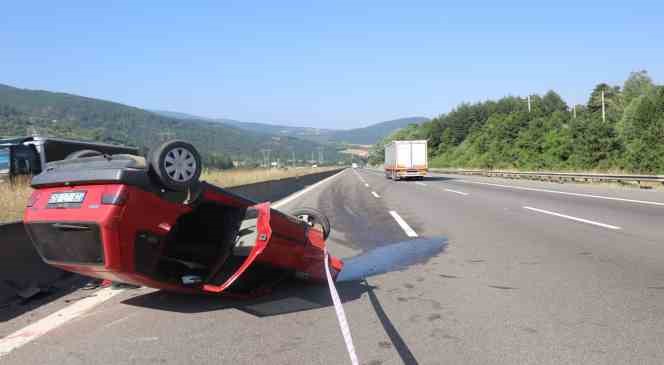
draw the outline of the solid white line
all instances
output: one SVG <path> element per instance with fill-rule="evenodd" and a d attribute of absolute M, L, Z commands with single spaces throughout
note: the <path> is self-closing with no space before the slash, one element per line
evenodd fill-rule
<path fill-rule="evenodd" d="M 445 191 L 455 193 L 457 194 L 466 196 L 470 194 L 468 193 L 467 193 L 459 191 L 448 189 L 444 189 Z"/>
<path fill-rule="evenodd" d="M 380 194 L 379 196 L 375 191 L 372 191 L 371 194 L 376 198 L 380 198 Z"/>
<path fill-rule="evenodd" d="M 30 342 L 52 330 L 90 310 L 94 307 L 103 302 L 124 291 L 108 287 L 96 291 L 93 296 L 82 299 L 71 305 L 11 334 L 4 338 L 0 339 L 0 358 L 8 354 L 12 351 Z"/>
<path fill-rule="evenodd" d="M 361 181 L 362 182 L 366 184 L 366 182 L 364 178 L 355 170 L 352 171 L 355 173 L 355 174 Z"/>
<path fill-rule="evenodd" d="M 300 191 L 290 195 L 278 201 L 271 205 L 272 208 L 277 208 L 290 202 L 305 194 L 319 186 L 341 175 L 341 174 L 347 170 L 344 169 L 338 173 L 328 177 Z"/>
<path fill-rule="evenodd" d="M 611 225 L 594 221 L 581 218 L 575 217 L 554 212 L 527 206 L 522 207 L 525 209 L 551 215 L 567 219 L 580 222 L 598 226 L 610 229 L 616 230 L 620 230 L 621 227 Z"/>
<path fill-rule="evenodd" d="M 415 182 L 415 184 L 422 186 L 428 186 L 424 183 L 420 182 Z"/>
<path fill-rule="evenodd" d="M 396 221 L 404 231 L 408 237 L 418 237 L 417 233 L 413 230 L 401 216 L 395 211 L 389 211 L 390 214 Z"/>
<path fill-rule="evenodd" d="M 350 329 L 344 309 L 336 288 L 334 284 L 334 281 L 331 275 L 329 265 L 329 256 L 326 246 L 324 249 L 324 260 L 326 276 L 330 293 L 339 325 L 347 350 L 352 365 L 358 365 L 359 361 L 357 356 Z"/>
<path fill-rule="evenodd" d="M 642 204 L 646 204 L 660 206 L 664 206 L 664 203 L 660 202 L 649 201 L 629 199 L 596 195 L 579 193 L 568 192 L 552 190 L 544 189 L 515 186 L 498 184 L 479 182 L 463 180 L 459 180 L 460 182 L 467 183 L 477 184 L 500 187 L 515 189 L 550 193 L 566 195 L 601 199 L 619 201 Z"/>

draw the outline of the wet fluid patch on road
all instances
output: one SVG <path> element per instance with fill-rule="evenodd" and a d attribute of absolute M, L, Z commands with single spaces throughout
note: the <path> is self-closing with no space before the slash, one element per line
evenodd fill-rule
<path fill-rule="evenodd" d="M 447 239 L 443 237 L 437 237 L 435 238 L 423 238 L 404 241 L 384 246 L 378 247 L 358 255 L 344 260 L 344 266 L 336 281 L 341 282 L 359 280 L 372 276 L 389 272 L 403 270 L 413 265 L 418 264 L 425 263 L 445 250 L 448 243 Z"/>

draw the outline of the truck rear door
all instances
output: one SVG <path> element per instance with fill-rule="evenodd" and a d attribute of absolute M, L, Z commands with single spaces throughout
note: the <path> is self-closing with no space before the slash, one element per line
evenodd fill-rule
<path fill-rule="evenodd" d="M 414 142 L 411 144 L 412 152 L 412 167 L 420 169 L 427 168 L 427 158 L 426 143 L 420 142 Z"/>
<path fill-rule="evenodd" d="M 396 143 L 397 165 L 398 168 L 412 168 L 411 149 L 411 143 Z"/>

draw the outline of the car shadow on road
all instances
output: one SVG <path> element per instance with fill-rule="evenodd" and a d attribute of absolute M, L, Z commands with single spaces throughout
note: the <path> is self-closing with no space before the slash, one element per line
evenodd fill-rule
<path fill-rule="evenodd" d="M 283 282 L 273 289 L 271 293 L 254 299 L 239 299 L 216 296 L 203 296 L 180 294 L 162 291 L 158 291 L 124 300 L 124 304 L 135 306 L 182 313 L 197 313 L 229 309 L 236 309 L 258 317 L 266 317 L 328 307 L 333 305 L 327 285 L 311 285 L 295 279 L 288 279 Z M 343 302 L 353 301 L 359 298 L 371 288 L 368 284 L 358 281 L 337 283 L 337 288 Z"/>
<path fill-rule="evenodd" d="M 15 294 L 8 298 L 0 302 L 0 323 L 7 322 L 15 318 L 20 316 L 56 301 L 80 289 L 90 280 L 81 276 L 80 275 L 64 275 L 61 279 L 54 283 L 45 287 L 43 286 L 30 286 L 21 290 L 19 287 L 15 287 L 10 281 L 0 281 L 0 289 L 12 289 Z M 18 294 L 22 292 L 27 293 L 31 296 L 27 298 L 23 298 Z"/>
<path fill-rule="evenodd" d="M 424 182 L 431 181 L 446 181 L 457 180 L 457 178 L 448 177 L 438 176 L 428 176 L 423 179 Z"/>
<path fill-rule="evenodd" d="M 329 291 L 326 285 L 312 285 L 293 279 L 284 282 L 271 293 L 260 298 L 245 300 L 232 299 L 215 296 L 201 296 L 180 294 L 161 291 L 157 291 L 125 300 L 121 303 L 133 306 L 182 313 L 197 313 L 230 309 L 235 309 L 259 317 L 267 317 L 324 308 L 333 306 Z M 386 333 L 400 357 L 405 364 L 417 364 L 415 357 L 383 308 L 377 296 L 374 292 L 375 286 L 370 285 L 366 280 L 341 282 L 337 283 L 337 288 L 341 301 L 345 303 L 356 300 L 366 293 L 375 312 Z"/>

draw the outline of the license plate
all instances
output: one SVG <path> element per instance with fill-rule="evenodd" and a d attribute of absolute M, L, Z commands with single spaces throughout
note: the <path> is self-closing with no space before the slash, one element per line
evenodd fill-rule
<path fill-rule="evenodd" d="M 53 204 L 74 203 L 83 203 L 86 193 L 82 191 L 77 191 L 75 192 L 65 192 L 53 193 L 48 200 L 48 204 Z"/>

